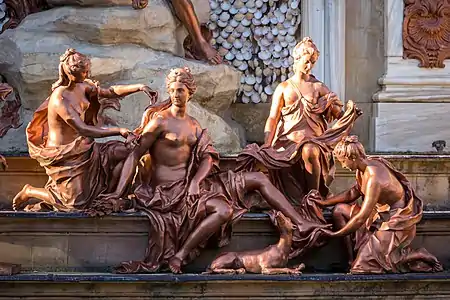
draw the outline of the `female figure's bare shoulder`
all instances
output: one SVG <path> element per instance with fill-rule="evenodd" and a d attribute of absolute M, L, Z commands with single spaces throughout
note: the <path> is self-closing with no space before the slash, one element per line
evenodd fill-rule
<path fill-rule="evenodd" d="M 68 103 L 65 102 L 69 101 L 64 97 L 64 93 L 67 87 L 61 86 L 59 87 L 58 87 L 54 90 L 53 91 L 49 98 L 49 106 L 60 106 Z"/>

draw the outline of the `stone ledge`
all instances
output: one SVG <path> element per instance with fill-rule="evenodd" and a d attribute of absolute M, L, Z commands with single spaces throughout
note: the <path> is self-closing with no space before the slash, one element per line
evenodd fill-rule
<path fill-rule="evenodd" d="M 272 276 L 260 275 L 206 275 L 184 274 L 180 275 L 164 274 L 134 275 L 96 274 L 88 273 L 71 274 L 63 273 L 37 273 L 35 274 L 24 274 L 8 277 L 0 277 L 0 299 L 7 299 L 11 300 L 20 299 L 108 299 L 112 300 L 135 299 L 265 299 L 318 299 L 322 300 L 341 299 L 394 299 L 398 300 L 415 299 L 447 299 L 450 295 L 450 277 L 449 273 L 427 274 L 350 275 L 342 274 L 306 274 L 299 276 L 276 275 Z"/>
<path fill-rule="evenodd" d="M 0 256 L 2 261 L 21 264 L 24 272 L 109 272 L 111 268 L 126 260 L 138 260 L 143 258 L 148 241 L 149 224 L 147 218 L 141 213 L 118 214 L 101 218 L 93 218 L 79 213 L 56 213 L 4 212 L 0 213 Z M 223 248 L 209 247 L 203 251 L 202 255 L 185 267 L 186 272 L 200 273 L 204 271 L 209 263 L 220 253 L 228 251 L 238 251 L 258 249 L 277 242 L 278 234 L 266 215 L 261 213 L 247 213 L 234 227 L 233 236 L 230 244 Z M 425 212 L 423 220 L 417 227 L 417 235 L 413 247 L 424 247 L 437 256 L 446 268 L 450 268 L 450 254 L 447 247 L 440 246 L 450 244 L 450 211 L 438 211 L 434 212 Z M 340 239 L 333 239 L 325 246 L 310 252 L 302 259 L 307 268 L 305 272 L 339 272 L 345 270 L 345 257 Z M 302 261 L 294 260 L 293 265 Z"/>
<path fill-rule="evenodd" d="M 97 219 L 85 214 L 76 212 L 72 213 L 60 212 L 37 212 L 15 211 L 0 211 L 0 218 L 14 218 L 37 219 L 83 219 L 81 218 Z M 128 213 L 114 213 L 108 216 L 99 218 L 99 219 L 112 218 L 123 218 L 129 220 L 141 220 L 146 219 L 145 213 L 139 212 L 132 212 Z M 424 211 L 423 216 L 423 220 L 433 220 L 437 219 L 446 220 L 446 219 L 450 220 L 450 211 L 444 211 Z M 265 213 L 246 213 L 241 220 L 265 221 L 269 221 L 269 216 Z M 325 218 L 329 219 L 331 215 L 329 211 L 324 211 Z"/>
<path fill-rule="evenodd" d="M 385 158 L 391 162 L 395 167 L 405 174 L 411 182 L 417 193 L 424 201 L 424 206 L 426 210 L 450 210 L 450 154 L 429 154 L 407 153 L 374 153 L 374 154 Z M 11 209 L 11 200 L 23 186 L 27 183 L 37 187 L 43 187 L 48 179 L 43 168 L 41 168 L 37 162 L 25 154 L 19 156 L 17 153 L 7 153 L 6 157 L 10 168 L 5 172 L 0 172 L 0 209 Z M 353 185 L 355 180 L 354 174 L 341 168 L 337 162 L 336 176 L 331 188 L 333 193 L 338 193 Z M 220 164 L 221 170 L 233 170 L 236 165 L 236 155 L 222 155 Z"/>
<path fill-rule="evenodd" d="M 178 274 L 166 273 L 144 274 L 128 274 L 96 273 L 76 273 L 54 272 L 32 273 L 25 273 L 9 276 L 0 276 L 0 282 L 11 281 L 35 281 L 58 282 L 152 282 L 172 282 L 174 283 L 216 281 L 224 282 L 243 281 L 267 281 L 282 282 L 286 281 L 305 282 L 311 281 L 312 282 L 357 282 L 362 281 L 371 282 L 394 281 L 438 281 L 442 280 L 450 282 L 450 270 L 438 273 L 415 273 L 393 274 L 357 274 L 355 275 L 343 273 L 306 273 L 299 276 L 287 275 L 272 275 L 254 274 L 234 275 L 212 274 Z"/>

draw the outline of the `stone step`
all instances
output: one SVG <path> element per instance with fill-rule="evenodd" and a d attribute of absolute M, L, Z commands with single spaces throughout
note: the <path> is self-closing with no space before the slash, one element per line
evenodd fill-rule
<path fill-rule="evenodd" d="M 427 210 L 450 210 L 450 155 L 389 155 L 385 154 L 381 156 L 387 159 L 409 179 L 416 192 L 424 201 L 424 208 Z M 5 172 L 0 172 L 0 209 L 11 209 L 11 200 L 18 191 L 27 183 L 37 187 L 44 186 L 48 178 L 43 168 L 40 167 L 37 162 L 26 155 L 22 156 L 15 155 L 6 156 L 10 168 Z M 338 163 L 334 181 L 331 187 L 333 193 L 339 192 L 353 185 L 355 178 L 354 174 L 341 168 Z M 235 168 L 236 164 L 236 156 L 231 155 L 221 156 L 220 166 L 222 170 L 231 170 Z"/>
<path fill-rule="evenodd" d="M 148 220 L 142 213 L 123 213 L 101 218 L 92 218 L 78 213 L 53 213 L 0 212 L 0 261 L 22 264 L 23 271 L 110 272 L 112 267 L 125 260 L 138 260 L 143 259 L 148 239 Z M 186 272 L 202 273 L 211 261 L 221 252 L 259 249 L 278 241 L 278 234 L 265 214 L 257 213 L 248 213 L 235 226 L 231 244 L 220 249 L 214 248 L 205 249 L 200 256 L 185 268 Z M 439 258 L 446 269 L 450 268 L 450 252 L 445 245 L 450 245 L 450 211 L 427 211 L 417 229 L 417 236 L 414 242 L 415 247 L 423 246 Z M 303 258 L 309 272 L 341 272 L 345 270 L 345 257 L 343 253 L 343 245 L 340 240 L 333 240 L 323 248 L 315 249 Z M 294 260 L 292 264 L 301 262 Z"/>
<path fill-rule="evenodd" d="M 443 272 L 434 274 L 412 274 L 360 275 L 334 274 L 304 274 L 300 276 L 276 275 L 210 275 L 188 274 L 175 275 L 171 274 L 125 275 L 98 273 L 34 273 L 0 277 L 0 299 L 47 299 L 107 299 L 111 300 L 138 299 L 315 299 L 323 300 L 347 299 L 394 299 L 398 300 L 415 299 L 450 299 L 450 273 Z"/>

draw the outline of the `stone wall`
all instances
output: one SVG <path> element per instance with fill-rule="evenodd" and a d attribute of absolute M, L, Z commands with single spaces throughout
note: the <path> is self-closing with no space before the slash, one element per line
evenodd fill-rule
<path fill-rule="evenodd" d="M 447 38 L 449 30 L 448 1 L 424 0 L 405 1 L 391 0 L 384 1 L 386 71 L 380 79 L 381 91 L 374 95 L 375 121 L 375 150 L 384 152 L 388 151 L 437 152 L 433 145 L 437 141 L 450 141 L 450 132 L 448 124 L 448 115 L 450 111 L 450 66 L 443 61 L 449 55 L 450 43 Z"/>
<path fill-rule="evenodd" d="M 353 99 L 365 114 L 359 118 L 354 128 L 353 132 L 359 136 L 367 150 L 373 150 L 373 105 L 372 98 L 373 94 L 379 90 L 378 79 L 382 76 L 385 71 L 384 50 L 384 23 L 383 12 L 384 0 L 346 0 L 347 4 L 346 11 L 346 91 L 345 99 Z"/>

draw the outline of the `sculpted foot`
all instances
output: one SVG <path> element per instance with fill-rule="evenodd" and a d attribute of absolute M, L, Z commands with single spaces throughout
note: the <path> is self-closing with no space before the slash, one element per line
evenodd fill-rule
<path fill-rule="evenodd" d="M 181 270 L 182 260 L 176 256 L 174 256 L 169 260 L 168 265 L 172 273 L 177 274 L 181 274 L 182 272 Z"/>
<path fill-rule="evenodd" d="M 216 49 L 212 48 L 214 47 L 207 42 L 205 40 L 204 42 L 200 42 L 195 48 L 196 52 L 200 57 L 196 57 L 196 59 L 201 60 L 206 60 L 209 64 L 214 65 L 221 64 L 222 62 L 222 58 Z"/>
<path fill-rule="evenodd" d="M 13 210 L 17 211 L 23 203 L 27 202 L 29 198 L 27 194 L 27 190 L 31 187 L 29 184 L 26 184 L 20 192 L 14 197 L 12 205 L 13 209 Z"/>

